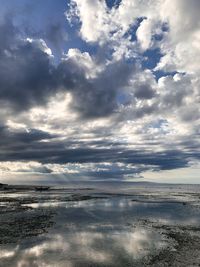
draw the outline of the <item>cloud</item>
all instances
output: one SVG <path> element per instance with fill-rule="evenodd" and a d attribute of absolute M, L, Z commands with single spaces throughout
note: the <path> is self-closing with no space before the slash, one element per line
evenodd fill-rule
<path fill-rule="evenodd" d="M 6 132 L 7 138 L 6 137 L 7 143 L 2 142 L 1 145 L 0 161 L 37 161 L 43 164 L 67 164 L 69 163 L 74 164 L 78 163 L 81 164 L 92 163 L 97 164 L 106 162 L 110 164 L 123 164 L 114 169 L 114 165 L 107 165 L 107 169 L 102 172 L 99 167 L 101 174 L 116 173 L 118 169 L 119 176 L 121 173 L 127 174 L 137 172 L 141 168 L 142 170 L 146 167 L 154 169 L 170 170 L 187 166 L 191 158 L 199 159 L 199 152 L 190 150 L 186 151 L 182 151 L 178 149 L 165 150 L 160 152 L 150 152 L 147 150 L 141 150 L 130 148 L 122 144 L 111 144 L 107 142 L 102 143 L 88 142 L 86 147 L 83 146 L 84 142 L 76 142 L 64 140 L 58 140 L 55 136 L 51 136 L 45 133 L 39 133 L 36 131 L 32 133 L 13 133 L 9 131 Z M 2 139 L 5 136 L 4 131 L 1 135 Z M 93 165 L 92 169 L 98 168 L 98 166 Z M 74 144 L 78 145 L 78 147 L 74 149 Z M 124 166 L 128 164 L 129 168 Z M 135 167 L 139 168 L 138 170 Z"/>
<path fill-rule="evenodd" d="M 45 37 L 54 47 L 56 51 L 61 52 L 63 49 L 63 42 L 67 42 L 68 38 L 68 36 L 67 32 L 63 29 L 62 25 L 58 23 L 54 23 L 49 26 L 46 31 Z"/>
<path fill-rule="evenodd" d="M 73 102 L 71 106 L 84 117 L 95 117 L 108 115 L 114 111 L 117 107 L 116 95 L 118 91 L 128 84 L 130 75 L 135 71 L 136 67 L 121 61 L 110 63 L 97 73 L 91 76 L 92 68 L 99 68 L 95 63 L 88 53 L 82 53 L 77 49 L 71 49 L 65 57 L 57 67 L 53 65 L 51 57 L 51 50 L 48 48 L 43 40 L 23 39 L 17 37 L 17 31 L 11 21 L 7 21 L 0 26 L 0 34 L 3 40 L 3 33 L 11 29 L 15 33 L 7 37 L 6 45 L 3 42 L 0 48 L 1 53 L 0 90 L 0 97 L 3 104 L 8 103 L 11 107 L 17 111 L 22 111 L 34 106 L 44 105 L 48 101 L 50 96 L 60 91 L 69 91 L 73 97 Z"/>
<path fill-rule="evenodd" d="M 199 69 L 198 60 L 193 61 L 192 58 L 199 58 L 199 31 L 200 26 L 198 20 L 199 0 L 193 0 L 189 2 L 186 0 L 175 0 L 172 5 L 169 0 L 160 1 L 152 0 L 145 1 L 133 0 L 124 0 L 116 7 L 108 8 L 105 2 L 99 0 L 94 2 L 87 0 L 86 1 L 72 0 L 71 7 L 75 12 L 65 12 L 68 18 L 78 17 L 80 24 L 80 34 L 83 39 L 88 42 L 97 42 L 101 45 L 106 43 L 114 49 L 120 50 L 120 48 L 124 50 L 122 54 L 131 55 L 135 54 L 130 50 L 135 49 L 137 53 L 137 48 L 130 41 L 131 35 L 129 31 L 136 23 L 139 18 L 144 18 L 136 30 L 136 35 L 140 45 L 143 50 L 147 50 L 153 45 L 160 45 L 161 49 L 164 54 L 163 62 L 161 66 L 166 68 L 174 62 L 174 69 L 181 71 L 191 71 Z M 176 15 L 175 17 L 172 10 L 176 10 Z M 155 36 L 157 36 L 157 42 L 156 40 Z"/>
<path fill-rule="evenodd" d="M 117 100 L 117 96 L 120 90 L 123 90 L 124 87 L 128 86 L 130 77 L 136 72 L 137 68 L 135 65 L 130 65 L 122 61 L 115 62 L 111 63 L 104 67 L 104 69 L 92 77 L 87 77 L 87 72 L 87 66 L 81 64 L 85 58 L 77 57 L 77 53 L 80 54 L 78 50 L 73 57 L 69 57 L 61 63 L 59 71 L 64 74 L 64 79 L 63 84 L 67 86 L 70 84 L 70 88 L 72 93 L 73 99 L 71 106 L 80 113 L 82 117 L 99 117 L 109 115 L 117 111 L 118 105 Z M 92 63 L 90 68 L 89 66 L 88 72 L 92 72 L 91 66 L 97 67 Z M 66 77 L 66 73 L 70 73 L 70 75 Z M 90 62 L 90 58 L 88 61 Z"/>
<path fill-rule="evenodd" d="M 51 64 L 47 48 L 44 42 L 40 40 L 33 41 L 28 39 L 26 40 L 18 39 L 17 30 L 8 18 L 4 23 L 0 25 L 0 38 L 1 42 L 0 47 L 0 92 L 1 104 L 9 103 L 16 110 L 20 111 L 28 108 L 33 105 L 44 104 L 45 102 L 46 95 L 50 95 L 54 89 L 54 81 L 52 77 L 53 66 Z M 5 34 L 7 38 L 3 38 Z"/>
<path fill-rule="evenodd" d="M 53 171 L 47 167 L 42 165 L 42 164 L 35 162 L 12 162 L 6 161 L 8 162 L 1 162 L 0 165 L 0 171 L 4 173 L 27 173 L 32 174 L 30 173 L 43 174 L 49 174 Z"/>
<path fill-rule="evenodd" d="M 66 38 L 65 30 L 61 24 L 53 22 L 46 26 L 42 34 L 38 28 L 37 36 L 26 31 L 7 15 L 0 21 L 0 100 L 1 104 L 0 133 L 0 161 L 7 164 L 18 162 L 30 166 L 25 168 L 21 166 L 15 171 L 42 173 L 60 173 L 95 178 L 125 179 L 131 177 L 140 177 L 146 171 L 173 170 L 190 166 L 192 161 L 198 161 L 200 113 L 199 45 L 200 27 L 198 20 L 199 1 L 176 0 L 172 3 L 168 0 L 161 1 L 151 0 L 146 1 L 136 0 L 109 1 L 71 0 L 65 13 L 66 21 L 69 30 L 65 46 L 62 45 Z M 171 9 L 176 10 L 176 17 Z M 52 51 L 48 45 L 53 46 Z M 65 53 L 61 52 L 66 47 Z"/>

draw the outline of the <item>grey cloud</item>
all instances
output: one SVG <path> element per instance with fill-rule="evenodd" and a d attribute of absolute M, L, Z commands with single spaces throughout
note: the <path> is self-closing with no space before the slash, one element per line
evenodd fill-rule
<path fill-rule="evenodd" d="M 150 85 L 146 84 L 143 84 L 139 85 L 135 88 L 134 93 L 135 97 L 141 99 L 150 99 L 154 97 L 155 96 L 155 92 L 154 91 L 151 87 Z"/>
<path fill-rule="evenodd" d="M 71 108 L 80 114 L 81 118 L 94 118 L 108 116 L 115 112 L 118 112 L 119 103 L 118 94 L 122 92 L 125 87 L 129 86 L 129 80 L 137 73 L 139 66 L 133 62 L 131 64 L 122 60 L 108 64 L 95 78 L 87 78 L 85 67 L 75 58 L 67 57 L 60 62 L 57 66 L 53 65 L 51 57 L 47 54 L 39 41 L 28 42 L 19 38 L 20 33 L 18 29 L 13 25 L 11 20 L 6 18 L 3 24 L 0 25 L 0 101 L 3 106 L 11 108 L 18 112 L 26 110 L 33 106 L 44 105 L 48 102 L 49 97 L 62 90 L 70 92 L 72 96 Z M 187 78 L 182 77 L 183 80 L 175 82 L 169 78 L 165 81 L 165 85 L 168 89 L 164 91 L 159 95 L 147 82 L 135 82 L 133 90 L 135 99 L 148 100 L 156 97 L 157 101 L 150 106 L 145 105 L 137 109 L 133 108 L 132 113 L 134 118 L 140 118 L 146 115 L 155 113 L 159 109 L 167 110 L 170 107 L 183 105 L 184 99 L 188 94 L 187 88 L 191 85 Z M 184 83 L 184 90 L 182 87 Z M 131 104 L 129 100 L 127 103 Z"/>
<path fill-rule="evenodd" d="M 200 110 L 199 105 L 195 105 L 195 103 L 192 107 L 191 105 L 189 106 L 183 106 L 180 110 L 180 117 L 183 121 L 187 122 L 198 121 L 196 120 L 200 119 Z"/>
<path fill-rule="evenodd" d="M 9 20 L 6 20 L 0 27 L 0 99 L 2 103 L 5 101 L 9 104 L 16 110 L 20 111 L 28 108 L 33 105 L 39 105 L 44 103 L 47 95 L 50 95 L 54 89 L 54 81 L 52 76 L 53 66 L 51 65 L 49 56 L 37 46 L 37 44 L 21 40 L 17 38 L 17 31 Z M 4 40 L 4 34 L 8 37 Z"/>
<path fill-rule="evenodd" d="M 8 16 L 6 16 L 3 23 L 0 26 L 0 54 L 1 56 L 5 49 L 10 49 L 15 46 L 15 43 L 12 41 L 17 37 L 18 31 L 14 26 L 11 20 Z"/>
<path fill-rule="evenodd" d="M 18 169 L 17 172 L 28 173 L 35 173 L 44 174 L 48 174 L 52 173 L 52 170 L 48 168 L 45 166 L 30 166 L 30 167 L 29 169 L 25 169 L 21 168 L 23 169 Z"/>
<path fill-rule="evenodd" d="M 192 160 L 200 160 L 199 146 L 198 139 L 194 142 L 191 140 L 186 139 L 178 144 L 174 149 L 170 149 L 167 147 L 162 151 L 158 152 L 154 151 L 154 146 L 157 147 L 158 143 L 153 143 L 149 142 L 151 146 L 151 150 L 143 149 L 132 149 L 127 145 L 123 143 L 106 140 L 96 141 L 92 139 L 85 142 L 74 139 L 69 140 L 59 139 L 57 135 L 52 135 L 48 133 L 34 129 L 30 129 L 29 132 L 21 131 L 14 131 L 5 126 L 1 125 L 0 130 L 0 161 L 3 162 L 9 161 L 14 162 L 24 162 L 35 161 L 41 163 L 41 166 L 33 166 L 28 172 L 32 171 L 38 173 L 50 173 L 53 171 L 45 165 L 47 164 L 83 164 L 94 164 L 92 169 L 88 169 L 87 171 L 80 169 L 79 175 L 83 175 L 86 177 L 93 177 L 94 179 L 98 179 L 102 177 L 102 179 L 119 179 L 128 176 L 134 177 L 140 175 L 141 172 L 149 170 L 169 170 L 188 167 L 191 161 Z M 105 162 L 110 164 L 104 166 Z M 77 148 L 73 148 L 75 144 Z M 148 144 L 148 139 L 145 143 Z"/>
<path fill-rule="evenodd" d="M 56 23 L 54 24 L 50 24 L 50 25 L 47 29 L 45 34 L 44 35 L 45 39 L 47 39 L 54 47 L 56 49 L 59 51 L 63 50 L 62 49 L 62 46 L 64 41 L 66 42 L 68 37 L 67 33 L 63 27 L 60 23 Z"/>
<path fill-rule="evenodd" d="M 108 147 L 106 141 L 103 147 L 91 148 L 89 144 L 79 142 L 79 147 L 74 149 L 68 141 L 60 141 L 56 139 L 52 139 L 53 137 L 49 135 L 49 139 L 47 139 L 46 133 L 42 133 L 40 139 L 36 133 L 37 138 L 32 137 L 32 141 L 24 139 L 19 138 L 19 134 L 17 132 L 16 135 L 12 134 L 7 131 L 8 138 L 7 139 L 7 143 L 0 143 L 0 161 L 37 161 L 43 164 L 54 163 L 58 164 L 75 163 L 101 163 L 108 162 L 112 164 L 119 163 L 136 165 L 144 165 L 151 166 L 158 169 L 167 170 L 185 167 L 189 164 L 191 158 L 196 159 L 200 159 L 200 152 L 191 150 L 186 151 L 177 149 L 160 152 L 146 151 L 129 149 L 125 145 Z M 43 139 L 50 140 L 52 142 L 41 142 Z M 1 134 L 1 137 L 6 136 Z"/>
<path fill-rule="evenodd" d="M 147 170 L 149 168 L 136 167 L 138 168 L 123 167 L 119 167 L 115 169 L 113 169 L 112 167 L 104 170 L 100 170 L 96 171 L 92 170 L 85 172 L 81 172 L 81 175 L 83 175 L 86 177 L 90 177 L 97 180 L 100 179 L 105 180 L 109 180 L 113 179 L 118 180 L 122 180 L 127 177 L 130 176 L 131 176 L 131 178 L 137 177 L 137 178 L 141 177 L 138 175 L 143 171 Z"/>
<path fill-rule="evenodd" d="M 97 117 L 109 115 L 116 111 L 118 106 L 117 99 L 117 95 L 120 89 L 127 85 L 128 85 L 129 77 L 133 74 L 135 70 L 135 66 L 120 62 L 116 62 L 109 66 L 96 78 L 88 80 L 86 78 L 83 83 L 80 81 L 74 88 L 75 90 L 73 94 L 75 100 L 71 105 L 76 109 L 85 117 Z"/>
<path fill-rule="evenodd" d="M 150 105 L 147 104 L 145 105 L 141 108 L 136 109 L 134 113 L 135 118 L 141 118 L 145 116 L 145 115 L 149 115 L 154 114 L 157 110 L 158 112 L 158 106 L 154 104 Z"/>
<path fill-rule="evenodd" d="M 117 93 L 122 87 L 127 85 L 130 76 L 135 70 L 135 66 L 120 61 L 111 64 L 101 73 L 95 78 L 87 78 L 85 70 L 79 63 L 69 58 L 64 60 L 56 67 L 52 64 L 50 56 L 41 49 L 39 41 L 30 42 L 19 39 L 17 35 L 17 31 L 11 21 L 5 21 L 0 27 L 0 100 L 5 106 L 5 102 L 16 111 L 22 111 L 34 106 L 43 105 L 47 102 L 48 98 L 60 90 L 70 91 L 73 97 L 73 102 L 70 106 L 78 111 L 82 117 L 99 117 L 108 115 L 115 111 L 117 107 Z M 3 41 L 5 32 L 11 32 L 11 35 L 8 34 L 7 39 Z"/>
<path fill-rule="evenodd" d="M 46 132 L 40 130 L 34 129 L 30 129 L 27 131 L 16 131 L 10 130 L 7 126 L 1 125 L 0 128 L 0 145 L 1 149 L 5 148 L 6 149 L 7 148 L 17 147 L 17 145 L 22 145 L 20 146 L 31 144 L 33 145 L 34 143 L 42 140 L 49 140 L 57 137 L 56 135 L 52 135 Z"/>

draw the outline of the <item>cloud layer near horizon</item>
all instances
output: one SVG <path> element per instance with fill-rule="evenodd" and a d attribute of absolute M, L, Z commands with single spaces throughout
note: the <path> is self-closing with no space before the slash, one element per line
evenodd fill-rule
<path fill-rule="evenodd" d="M 158 172 L 164 170 L 176 170 L 180 168 L 190 168 L 198 163 L 200 156 L 199 136 L 200 132 L 200 66 L 200 23 L 198 11 L 200 7 L 199 0 L 176 0 L 172 3 L 168 0 L 151 0 L 145 1 L 133 0 L 111 1 L 71 0 L 61 14 L 65 19 L 67 31 L 59 20 L 48 24 L 43 31 L 33 24 L 32 29 L 21 23 L 20 18 L 10 7 L 5 8 L 0 21 L 0 133 L 0 169 L 4 174 L 19 173 L 62 176 L 96 180 L 125 180 L 143 177 L 146 172 Z M 41 23 L 47 18 L 41 16 Z M 176 17 L 172 11 L 176 9 Z M 44 4 L 48 10 L 48 3 Z"/>

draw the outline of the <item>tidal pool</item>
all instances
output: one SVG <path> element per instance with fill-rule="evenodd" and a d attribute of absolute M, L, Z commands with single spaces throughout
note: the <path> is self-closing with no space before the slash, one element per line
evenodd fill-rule
<path fill-rule="evenodd" d="M 174 266 L 172 265 L 159 265 L 166 262 L 171 253 L 175 258 L 178 250 L 184 249 L 183 242 L 178 235 L 187 236 L 192 238 L 195 232 L 197 249 L 199 245 L 198 241 L 200 212 L 198 205 L 199 193 L 183 192 L 161 192 L 141 191 L 117 194 L 90 190 L 72 192 L 64 190 L 52 190 L 48 192 L 3 192 L 0 196 L 0 208 L 1 212 L 0 223 L 0 267 L 41 267 L 45 266 L 68 267 L 96 267 L 148 266 Z M 188 266 L 186 265 L 173 265 L 177 266 Z"/>

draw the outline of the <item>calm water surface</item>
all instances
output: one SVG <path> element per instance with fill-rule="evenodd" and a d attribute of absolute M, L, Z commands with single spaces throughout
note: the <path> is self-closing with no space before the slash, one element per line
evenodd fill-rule
<path fill-rule="evenodd" d="M 144 197 L 122 196 L 108 195 L 107 198 L 97 199 L 93 199 L 82 201 L 59 201 L 59 197 L 69 194 L 63 190 L 52 193 L 52 201 L 43 197 L 38 203 L 31 203 L 25 204 L 36 210 L 50 210 L 54 212 L 53 219 L 54 225 L 48 229 L 48 233 L 20 240 L 16 243 L 6 244 L 0 246 L 0 266 L 5 267 L 50 267 L 54 266 L 58 267 L 111 266 L 142 266 L 142 260 L 149 255 L 168 245 L 168 240 L 160 233 L 151 227 L 144 227 L 144 224 L 140 223 L 146 219 L 150 221 L 157 221 L 172 224 L 198 224 L 200 217 L 199 209 L 188 205 L 184 206 L 183 202 L 173 202 L 168 199 L 160 201 L 147 195 Z M 20 193 L 17 195 L 10 194 L 14 197 L 27 197 L 29 193 L 24 194 Z M 41 193 L 31 193 L 36 196 Z"/>

